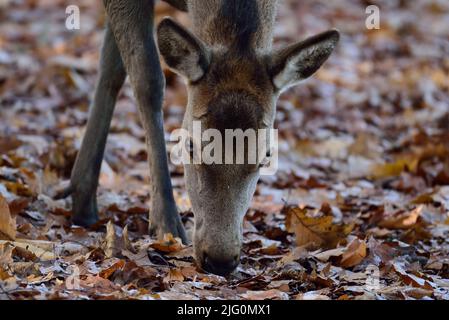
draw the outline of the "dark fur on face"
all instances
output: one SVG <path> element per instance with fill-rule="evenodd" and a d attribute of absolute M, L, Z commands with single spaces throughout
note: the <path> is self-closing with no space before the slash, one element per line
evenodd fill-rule
<path fill-rule="evenodd" d="M 208 127 L 218 129 L 223 135 L 226 129 L 241 129 L 244 131 L 248 129 L 259 129 L 262 119 L 262 108 L 257 102 L 255 98 L 244 91 L 235 91 L 222 94 L 215 99 L 211 101 L 208 107 L 208 114 L 207 119 Z"/>
<path fill-rule="evenodd" d="M 249 51 L 251 51 L 251 44 L 253 43 L 254 37 L 260 26 L 260 20 L 258 6 L 256 2 L 258 0 L 247 0 L 243 1 L 237 0 L 226 0 L 228 1 L 223 1 L 217 17 L 214 21 L 216 28 L 222 30 L 222 36 L 226 38 L 225 42 L 230 44 L 230 50 L 235 50 L 239 52 L 239 54 L 245 54 Z"/>
<path fill-rule="evenodd" d="M 197 102 L 195 106 L 194 114 L 202 116 L 206 115 L 206 127 L 220 130 L 229 129 L 258 129 L 264 127 L 264 116 L 271 109 L 270 98 L 274 90 L 263 59 L 259 59 L 254 55 L 241 56 L 236 53 L 218 53 L 212 55 L 212 61 L 207 72 L 201 81 L 191 85 L 191 91 Z"/>

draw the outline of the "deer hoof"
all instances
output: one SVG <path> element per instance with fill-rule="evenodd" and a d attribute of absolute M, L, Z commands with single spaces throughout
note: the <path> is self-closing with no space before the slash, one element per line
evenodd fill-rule
<path fill-rule="evenodd" d="M 90 195 L 86 196 L 86 195 L 74 193 L 72 196 L 73 207 L 72 210 L 73 213 L 72 218 L 72 223 L 79 226 L 86 227 L 90 227 L 99 221 L 98 215 L 98 211 L 96 203 L 96 199 Z"/>
<path fill-rule="evenodd" d="M 156 237 L 162 239 L 165 234 L 170 233 L 176 238 L 177 237 L 181 239 L 184 244 L 188 244 L 188 241 L 185 230 L 180 217 L 177 210 L 171 211 L 171 212 L 163 210 L 161 211 L 152 211 L 150 214 L 150 222 L 149 231 L 151 236 Z"/>

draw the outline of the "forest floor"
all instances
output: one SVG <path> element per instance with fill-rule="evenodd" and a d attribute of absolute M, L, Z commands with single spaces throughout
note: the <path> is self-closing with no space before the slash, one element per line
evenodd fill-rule
<path fill-rule="evenodd" d="M 148 238 L 149 173 L 144 137 L 129 84 L 122 90 L 113 122 L 101 175 L 98 201 L 101 221 L 88 231 L 70 224 L 71 199 L 55 200 L 56 193 L 67 185 L 87 119 L 87 113 L 97 75 L 97 68 L 104 23 L 104 13 L 100 1 L 78 0 L 81 11 L 81 30 L 70 31 L 65 28 L 65 9 L 69 0 L 0 0 L 0 232 L 0 299 L 341 299 L 449 299 L 449 1 L 374 1 L 381 8 L 381 30 L 366 30 L 366 1 L 283 0 L 275 33 L 277 47 L 334 27 L 341 31 L 342 38 L 336 53 L 314 77 L 281 96 L 275 123 L 280 135 L 280 167 L 276 176 L 262 178 L 244 224 L 244 241 L 241 264 L 229 278 L 202 273 L 195 265 L 191 247 L 185 247 L 168 235 L 163 242 Z M 186 90 L 181 80 L 166 69 L 167 83 L 165 121 L 167 134 L 180 127 L 186 102 Z M 183 168 L 170 164 L 176 199 L 186 227 L 191 231 L 193 218 L 183 179 Z M 169 14 L 188 25 L 188 18 L 161 3 L 157 7 L 158 19 Z"/>

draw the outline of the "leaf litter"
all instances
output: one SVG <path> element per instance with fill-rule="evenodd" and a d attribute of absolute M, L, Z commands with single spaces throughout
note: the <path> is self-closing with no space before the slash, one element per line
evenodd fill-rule
<path fill-rule="evenodd" d="M 240 267 L 228 278 L 204 273 L 196 267 L 191 249 L 168 233 L 160 242 L 148 236 L 149 173 L 147 168 L 144 132 L 140 124 L 128 82 L 120 94 L 101 171 L 99 194 L 100 223 L 88 230 L 70 225 L 70 200 L 55 200 L 56 196 L 67 184 L 81 141 L 91 95 L 95 84 L 104 20 L 101 4 L 85 0 L 79 2 L 83 16 L 83 29 L 68 33 L 59 17 L 69 3 L 65 0 L 47 2 L 31 7 L 31 2 L 11 0 L 0 8 L 0 79 L 0 299 L 296 299 L 300 300 L 407 299 L 449 299 L 449 73 L 448 44 L 449 4 L 442 1 L 397 2 L 377 1 L 382 10 L 382 29 L 369 31 L 361 27 L 365 17 L 364 3 L 356 1 L 282 1 L 275 33 L 277 47 L 298 40 L 298 36 L 337 27 L 344 35 L 337 51 L 323 69 L 312 79 L 284 94 L 279 101 L 276 123 L 280 136 L 280 167 L 275 177 L 262 177 L 244 223 L 244 242 Z M 167 80 L 165 107 L 166 131 L 171 132 L 181 126 L 186 96 L 183 82 L 168 70 L 164 70 Z M 193 217 L 182 177 L 183 168 L 170 164 L 176 199 L 188 232 L 193 229 Z M 188 25 L 188 19 L 163 3 L 157 4 L 157 20 L 168 14 Z"/>

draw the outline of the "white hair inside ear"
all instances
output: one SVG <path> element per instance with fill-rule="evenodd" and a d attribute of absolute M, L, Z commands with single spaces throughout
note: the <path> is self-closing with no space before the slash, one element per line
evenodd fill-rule
<path fill-rule="evenodd" d="M 273 83 L 278 90 L 283 91 L 314 74 L 324 63 L 329 57 L 333 51 L 339 40 L 339 33 L 335 30 L 331 30 L 308 39 L 304 41 L 290 46 L 275 53 L 272 59 L 273 63 L 272 68 Z"/>

